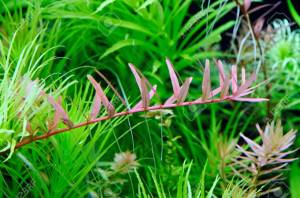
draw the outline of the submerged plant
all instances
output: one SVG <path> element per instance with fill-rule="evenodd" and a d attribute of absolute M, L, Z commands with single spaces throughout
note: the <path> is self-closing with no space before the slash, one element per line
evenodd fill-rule
<path fill-rule="evenodd" d="M 102 195 L 106 197 L 120 197 L 120 189 L 129 181 L 125 177 L 137 170 L 139 164 L 136 158 L 136 154 L 129 151 L 124 152 L 115 153 L 114 161 L 109 163 L 102 162 L 98 162 L 95 169 L 95 174 L 99 175 L 101 179 L 101 185 L 95 181 L 89 181 L 94 187 L 95 185 L 94 191 L 89 192 L 89 195 L 93 197 L 93 194 L 97 195 L 97 193 Z M 109 165 L 111 166 L 107 168 L 102 166 L 107 166 Z"/>
<path fill-rule="evenodd" d="M 300 63 L 300 30 L 291 30 L 290 24 L 287 19 L 282 20 L 276 19 L 278 20 L 273 21 L 271 25 L 269 25 L 264 37 L 264 45 L 266 52 L 266 58 L 271 67 L 270 72 L 274 78 L 278 74 L 282 75 L 283 74 L 287 77 L 283 82 L 284 84 L 291 83 L 297 83 L 299 74 L 299 72 L 297 69 Z M 274 72 L 276 69 L 277 73 Z"/>
<path fill-rule="evenodd" d="M 40 42 L 41 34 L 37 35 L 33 40 L 27 43 L 20 53 L 18 57 L 13 56 L 14 48 L 17 44 L 16 39 L 19 35 L 18 30 L 13 36 L 8 46 L 4 46 L 4 42 L 0 41 L 0 63 L 1 69 L 0 79 L 0 98 L 1 102 L 0 107 L 0 151 L 3 152 L 10 149 L 12 151 L 18 141 L 20 141 L 29 136 L 34 136 L 38 131 L 43 130 L 49 111 L 51 111 L 50 104 L 44 100 L 42 93 L 47 92 L 52 88 L 56 82 L 60 81 L 61 77 L 46 86 L 45 79 L 39 79 L 35 77 L 37 73 L 50 62 L 54 59 L 52 58 L 47 58 L 48 54 L 51 50 L 46 50 L 37 57 L 36 56 L 41 47 Z M 70 85 L 74 83 L 74 81 L 69 81 L 70 77 L 66 77 L 65 81 L 61 81 L 54 91 L 52 91 L 52 95 L 59 95 Z M 41 124 L 41 118 L 45 122 Z M 43 61 L 44 58 L 47 59 Z"/>
<path fill-rule="evenodd" d="M 58 1 L 48 0 L 41 10 L 43 19 L 50 21 L 54 19 L 60 19 L 64 28 L 61 33 L 61 44 L 66 46 L 66 56 L 73 60 L 78 64 L 87 63 L 98 66 L 98 69 L 105 69 L 116 72 L 121 80 L 127 80 L 126 64 L 132 61 L 147 73 L 150 72 L 156 76 L 149 75 L 150 80 L 157 80 L 161 84 L 169 78 L 166 71 L 160 69 L 164 65 L 159 61 L 165 57 L 169 57 L 173 60 L 178 60 L 177 65 L 178 72 L 197 63 L 198 59 L 222 57 L 227 55 L 212 47 L 213 45 L 221 40 L 221 34 L 230 28 L 234 25 L 234 21 L 229 21 L 218 26 L 215 25 L 220 19 L 234 8 L 235 4 L 230 1 L 218 0 L 207 5 L 202 1 L 198 11 L 192 15 L 188 12 L 193 6 L 193 0 L 179 1 L 150 1 L 138 0 L 134 1 L 130 0 L 118 1 L 111 0 L 99 1 L 92 0 L 87 2 L 82 0 L 64 1 L 56 2 Z M 73 34 L 69 34 L 71 28 Z M 83 27 L 86 31 L 81 31 Z M 78 66 L 73 64 L 71 67 Z M 161 94 L 165 96 L 166 92 Z"/>
<path fill-rule="evenodd" d="M 136 154 L 132 153 L 128 151 L 127 152 L 117 153 L 115 154 L 114 161 L 111 167 L 112 169 L 121 173 L 124 174 L 128 173 L 134 170 L 138 166 L 138 162 L 136 160 Z"/>
<path fill-rule="evenodd" d="M 254 92 L 255 87 L 251 87 L 251 86 L 255 79 L 255 73 L 253 73 L 249 79 L 246 79 L 246 75 L 245 70 L 242 70 L 242 74 L 241 83 L 238 83 L 237 67 L 232 65 L 231 75 L 227 76 L 224 71 L 221 61 L 217 61 L 217 65 L 219 73 L 220 86 L 212 90 L 210 78 L 210 65 L 208 60 L 206 61 L 202 85 L 202 96 L 195 100 L 191 101 L 185 101 L 188 94 L 189 88 L 192 81 L 192 77 L 186 79 L 182 85 L 179 84 L 178 78 L 170 61 L 166 61 L 168 68 L 173 89 L 173 95 L 163 104 L 150 106 L 150 101 L 151 99 L 156 93 L 157 86 L 152 86 L 142 74 L 131 63 L 129 66 L 134 76 L 141 94 L 141 100 L 132 108 L 128 108 L 126 104 L 127 109 L 118 112 L 112 103 L 107 97 L 104 91 L 100 85 L 92 76 L 88 75 L 88 78 L 95 90 L 95 94 L 94 101 L 92 105 L 90 115 L 87 115 L 87 119 L 75 125 L 69 117 L 67 112 L 63 107 L 62 100 L 59 96 L 57 100 L 43 90 L 40 93 L 43 102 L 48 101 L 52 106 L 55 111 L 53 115 L 50 114 L 41 125 L 33 126 L 31 120 L 27 120 L 24 130 L 28 131 L 28 135 L 22 139 L 17 138 L 15 133 L 10 133 L 9 135 L 17 144 L 7 146 L 2 151 L 21 147 L 34 141 L 47 138 L 54 135 L 99 122 L 113 118 L 128 115 L 135 113 L 153 110 L 158 110 L 183 106 L 212 103 L 227 101 L 240 101 L 257 102 L 264 101 L 267 99 L 257 98 L 250 98 L 244 97 Z M 35 133 L 32 131 L 32 127 L 42 130 L 44 123 L 48 123 L 46 130 L 41 133 Z M 97 117 L 101 109 L 102 104 L 103 105 L 108 116 Z M 66 127 L 64 128 L 58 128 L 61 121 Z M 119 100 L 124 101 L 124 99 L 117 93 L 115 94 L 121 99 Z"/>
<path fill-rule="evenodd" d="M 260 135 L 261 140 L 260 144 L 253 140 L 241 134 L 241 136 L 246 143 L 249 149 L 247 149 L 241 146 L 237 145 L 237 149 L 240 153 L 240 155 L 232 159 L 233 161 L 232 167 L 235 174 L 236 175 L 246 182 L 250 192 L 252 190 L 259 192 L 260 195 L 276 191 L 281 186 L 274 185 L 274 182 L 282 179 L 283 175 L 281 171 L 283 171 L 287 166 L 287 164 L 295 160 L 295 158 L 287 158 L 288 155 L 293 153 L 297 150 L 286 151 L 291 147 L 295 140 L 296 136 L 296 130 L 291 130 L 285 134 L 283 133 L 283 129 L 279 120 L 277 123 L 273 122 L 271 124 L 267 124 L 264 131 L 257 124 L 257 129 Z"/>

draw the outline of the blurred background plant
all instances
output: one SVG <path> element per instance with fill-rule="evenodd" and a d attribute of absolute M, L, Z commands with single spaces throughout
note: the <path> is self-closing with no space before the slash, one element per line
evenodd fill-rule
<path fill-rule="evenodd" d="M 257 129 L 260 135 L 260 138 L 262 143 L 258 143 L 241 134 L 241 136 L 247 144 L 248 149 L 246 149 L 238 145 L 237 144 L 237 149 L 241 154 L 231 159 L 233 160 L 231 165 L 235 175 L 240 178 L 247 183 L 247 189 L 258 192 L 257 195 L 259 196 L 275 192 L 280 190 L 281 186 L 274 185 L 275 182 L 281 180 L 283 176 L 283 170 L 289 165 L 287 164 L 297 159 L 295 158 L 287 158 L 288 155 L 296 151 L 296 150 L 287 151 L 293 144 L 295 140 L 296 135 L 296 131 L 292 130 L 285 134 L 283 133 L 283 129 L 279 120 L 277 123 L 273 122 L 267 125 L 263 131 L 258 124 Z"/>
<path fill-rule="evenodd" d="M 60 44 L 64 46 L 63 53 L 66 61 L 70 60 L 69 68 L 87 65 L 93 65 L 103 72 L 108 73 L 113 76 L 117 74 L 121 81 L 129 80 L 129 82 L 134 83 L 127 78 L 126 72 L 118 72 L 127 70 L 127 64 L 130 62 L 139 67 L 151 82 L 159 86 L 163 85 L 168 76 L 167 70 L 164 70 L 161 64 L 166 57 L 169 57 L 174 63 L 178 72 L 186 68 L 190 68 L 197 63 L 198 59 L 224 57 L 227 53 L 220 53 L 217 45 L 213 45 L 221 40 L 221 34 L 230 28 L 234 25 L 234 21 L 229 21 L 217 27 L 215 25 L 217 21 L 234 8 L 234 2 L 219 0 L 213 3 L 206 3 L 199 7 L 200 10 L 194 13 L 190 13 L 191 6 L 193 1 L 190 0 L 186 1 L 131 1 L 127 0 L 121 1 L 104 1 L 100 4 L 96 1 L 91 1 L 88 3 L 79 0 L 77 1 L 61 1 L 58 3 L 55 1 L 42 1 L 41 15 L 43 19 L 50 20 L 61 20 L 61 24 L 64 28 L 59 35 Z M 58 67 L 62 71 L 65 65 L 64 61 Z M 75 75 L 81 75 L 77 70 Z M 72 29 L 72 34 L 70 34 L 70 29 Z M 161 97 L 165 97 L 164 92 Z"/>

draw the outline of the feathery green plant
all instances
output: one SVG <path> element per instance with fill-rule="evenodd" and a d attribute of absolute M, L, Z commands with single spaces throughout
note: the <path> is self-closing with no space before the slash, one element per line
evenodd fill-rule
<path fill-rule="evenodd" d="M 5 163 L 1 163 L 1 192 L 4 196 L 15 197 L 20 193 L 27 190 L 26 184 L 34 184 L 24 196 L 31 195 L 35 197 L 72 197 L 76 196 L 82 197 L 86 196 L 94 191 L 98 192 L 99 186 L 91 185 L 92 182 L 100 184 L 103 181 L 98 178 L 95 168 L 99 162 L 107 158 L 117 145 L 117 141 L 120 141 L 124 136 L 129 134 L 131 130 L 122 130 L 123 134 L 118 135 L 118 139 L 114 138 L 114 129 L 125 121 L 125 117 L 121 117 L 108 122 L 103 122 L 97 125 L 91 125 L 88 127 L 84 127 L 73 130 L 72 135 L 62 134 L 50 138 L 45 141 L 41 145 L 34 143 L 22 148 L 18 149 L 11 159 Z M 73 120 L 80 120 L 85 119 L 84 112 L 89 113 L 93 97 L 89 94 L 92 90 L 92 86 L 85 86 L 84 88 L 78 87 L 72 99 L 73 106 L 69 106 L 68 116 Z M 131 129 L 135 129 L 139 124 L 134 124 Z M 66 93 L 61 96 L 65 99 Z M 78 114 L 79 110 L 83 114 Z"/>
<path fill-rule="evenodd" d="M 35 134 L 37 128 L 32 128 L 30 124 L 39 125 L 40 129 L 39 130 L 43 128 L 41 121 L 47 117 L 48 111 L 50 106 L 43 101 L 40 94 L 42 90 L 49 91 L 59 79 L 58 79 L 52 83 L 54 84 L 46 86 L 44 80 L 36 78 L 37 73 L 44 68 L 51 59 L 43 61 L 42 60 L 47 54 L 47 50 L 37 58 L 35 55 L 39 47 L 39 39 L 40 35 L 37 35 L 33 41 L 28 42 L 20 53 L 19 58 L 12 55 L 14 48 L 17 43 L 15 43 L 15 39 L 18 35 L 17 31 L 10 41 L 12 41 L 7 49 L 2 42 L 0 42 L 1 48 L 1 60 L 0 58 L 1 70 L 0 90 L 1 106 L 0 119 L 1 137 L 0 141 L 1 145 L 1 153 L 9 148 L 12 152 L 16 144 L 16 139 L 21 140 L 27 136 Z M 68 76 L 65 81 L 61 81 L 53 93 L 53 95 L 59 94 L 73 83 Z"/>

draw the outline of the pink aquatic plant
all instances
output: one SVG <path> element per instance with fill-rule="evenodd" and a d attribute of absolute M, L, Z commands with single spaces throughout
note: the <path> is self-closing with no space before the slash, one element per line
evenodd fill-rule
<path fill-rule="evenodd" d="M 72 130 L 81 127 L 117 117 L 128 115 L 140 112 L 166 109 L 183 106 L 195 105 L 221 102 L 228 101 L 259 102 L 268 100 L 263 98 L 252 98 L 248 96 L 256 89 L 251 86 L 257 77 L 254 72 L 249 79 L 246 79 L 246 75 L 244 70 L 242 70 L 242 74 L 241 83 L 238 82 L 238 78 L 237 67 L 233 64 L 230 75 L 226 75 L 221 61 L 216 61 L 219 75 L 219 87 L 212 90 L 210 72 L 210 64 L 208 60 L 206 60 L 202 85 L 202 95 L 198 99 L 191 101 L 186 100 L 191 82 L 192 82 L 192 77 L 187 78 L 181 86 L 173 65 L 168 58 L 166 61 L 173 89 L 173 94 L 167 99 L 165 103 L 157 105 L 151 105 L 151 100 L 157 93 L 157 85 L 152 86 L 149 82 L 136 68 L 133 64 L 129 64 L 129 67 L 135 79 L 141 95 L 141 100 L 132 108 L 126 108 L 125 110 L 118 112 L 110 100 L 109 100 L 100 84 L 90 75 L 86 76 L 95 89 L 95 94 L 94 99 L 88 119 L 80 123 L 74 123 L 69 117 L 67 113 L 62 106 L 61 98 L 59 96 L 57 101 L 51 96 L 42 91 L 42 95 L 46 96 L 47 100 L 51 104 L 55 111 L 54 115 L 48 126 L 48 130 L 40 135 L 35 135 L 28 131 L 31 135 L 23 139 L 16 144 L 15 148 L 18 148 L 37 140 L 45 139 L 51 136 Z M 107 116 L 98 117 L 100 110 L 103 105 L 107 113 Z M 58 123 L 61 122 L 67 127 L 63 128 L 58 128 Z M 123 101 L 124 101 L 119 94 L 115 94 Z M 27 126 L 31 126 L 30 121 Z M 29 129 L 32 127 L 26 127 Z"/>

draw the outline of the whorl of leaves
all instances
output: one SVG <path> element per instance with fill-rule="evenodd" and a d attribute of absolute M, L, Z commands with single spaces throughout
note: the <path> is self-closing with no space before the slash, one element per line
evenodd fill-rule
<path fill-rule="evenodd" d="M 247 182 L 248 186 L 252 187 L 249 189 L 255 189 L 261 192 L 258 194 L 262 195 L 274 191 L 278 190 L 279 186 L 271 185 L 275 182 L 282 179 L 283 175 L 282 172 L 287 165 L 291 162 L 295 160 L 295 158 L 288 158 L 287 156 L 295 152 L 296 150 L 287 151 L 291 146 L 294 142 L 296 137 L 296 130 L 291 130 L 285 134 L 283 133 L 283 129 L 279 120 L 275 125 L 274 120 L 271 124 L 267 124 L 267 125 L 263 131 L 258 124 L 256 126 L 261 138 L 261 143 L 257 143 L 257 142 L 241 134 L 241 136 L 249 148 L 247 149 L 241 146 L 237 145 L 237 150 L 241 154 L 233 159 L 234 163 L 233 162 L 232 168 L 235 174 L 242 179 Z"/>

